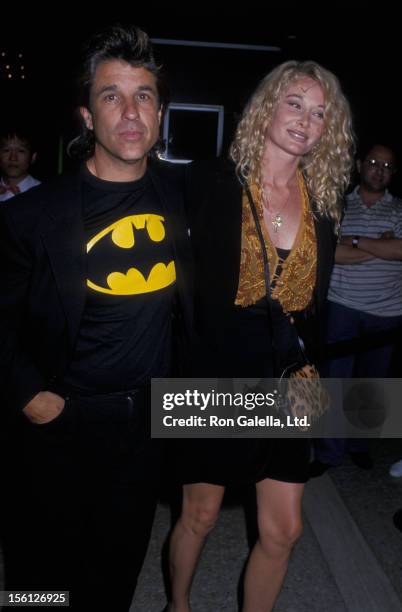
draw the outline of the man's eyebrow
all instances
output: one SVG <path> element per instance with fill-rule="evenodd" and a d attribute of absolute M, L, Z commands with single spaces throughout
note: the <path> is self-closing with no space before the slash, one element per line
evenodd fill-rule
<path fill-rule="evenodd" d="M 141 85 L 138 87 L 138 91 L 144 91 L 151 92 L 155 94 L 157 93 L 157 92 L 156 88 L 150 85 Z"/>
<path fill-rule="evenodd" d="M 116 84 L 112 84 L 110 85 L 106 85 L 100 88 L 99 90 L 95 91 L 95 95 L 98 96 L 103 94 L 107 92 L 115 92 L 118 88 Z"/>

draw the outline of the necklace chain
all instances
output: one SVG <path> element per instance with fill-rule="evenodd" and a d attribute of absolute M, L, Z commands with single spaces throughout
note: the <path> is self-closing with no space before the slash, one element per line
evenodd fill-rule
<path fill-rule="evenodd" d="M 284 209 L 288 203 L 290 196 L 291 191 L 289 190 L 288 196 L 281 207 L 276 212 L 270 210 L 269 199 L 266 193 L 264 188 L 262 187 L 261 192 L 263 204 L 266 203 L 266 207 L 271 217 L 271 223 L 276 234 L 284 223 L 284 219 L 281 213 Z"/>

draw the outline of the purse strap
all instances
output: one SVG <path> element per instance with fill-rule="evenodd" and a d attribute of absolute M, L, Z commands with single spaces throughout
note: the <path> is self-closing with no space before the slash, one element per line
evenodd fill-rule
<path fill-rule="evenodd" d="M 273 324 L 273 315 L 272 300 L 270 280 L 269 265 L 266 245 L 256 207 L 252 194 L 247 181 L 244 182 L 244 187 L 251 210 L 261 247 L 264 266 L 264 277 L 266 292 L 266 298 L 270 314 L 269 319 L 273 350 L 277 350 L 277 345 L 280 346 L 280 342 L 276 342 L 277 333 Z M 281 307 L 282 314 L 287 321 L 293 333 L 296 345 L 304 359 L 308 362 L 307 357 L 300 343 L 298 334 L 294 324 L 291 323 L 288 316 L 286 315 Z"/>
<path fill-rule="evenodd" d="M 266 297 L 269 304 L 270 309 L 272 312 L 270 281 L 269 265 L 266 246 L 264 237 L 253 197 L 250 190 L 247 180 L 244 184 L 244 186 L 253 217 L 258 236 L 260 243 L 262 251 L 263 260 L 264 268 L 264 277 L 266 292 Z"/>

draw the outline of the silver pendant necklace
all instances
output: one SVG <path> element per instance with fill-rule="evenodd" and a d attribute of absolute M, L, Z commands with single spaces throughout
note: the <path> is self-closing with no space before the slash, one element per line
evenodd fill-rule
<path fill-rule="evenodd" d="M 279 230 L 283 223 L 283 219 L 281 215 L 278 213 L 277 212 L 271 221 L 272 226 L 273 224 L 274 231 L 276 234 L 278 230 Z"/>

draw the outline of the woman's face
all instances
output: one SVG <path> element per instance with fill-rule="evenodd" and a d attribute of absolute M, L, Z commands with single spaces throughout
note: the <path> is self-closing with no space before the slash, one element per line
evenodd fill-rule
<path fill-rule="evenodd" d="M 320 84 L 308 76 L 295 79 L 283 92 L 274 111 L 273 119 L 266 132 L 266 149 L 271 150 L 275 149 L 293 156 L 302 156 L 308 153 L 321 138 L 324 128 L 324 120 L 325 104 L 324 93 Z"/>

